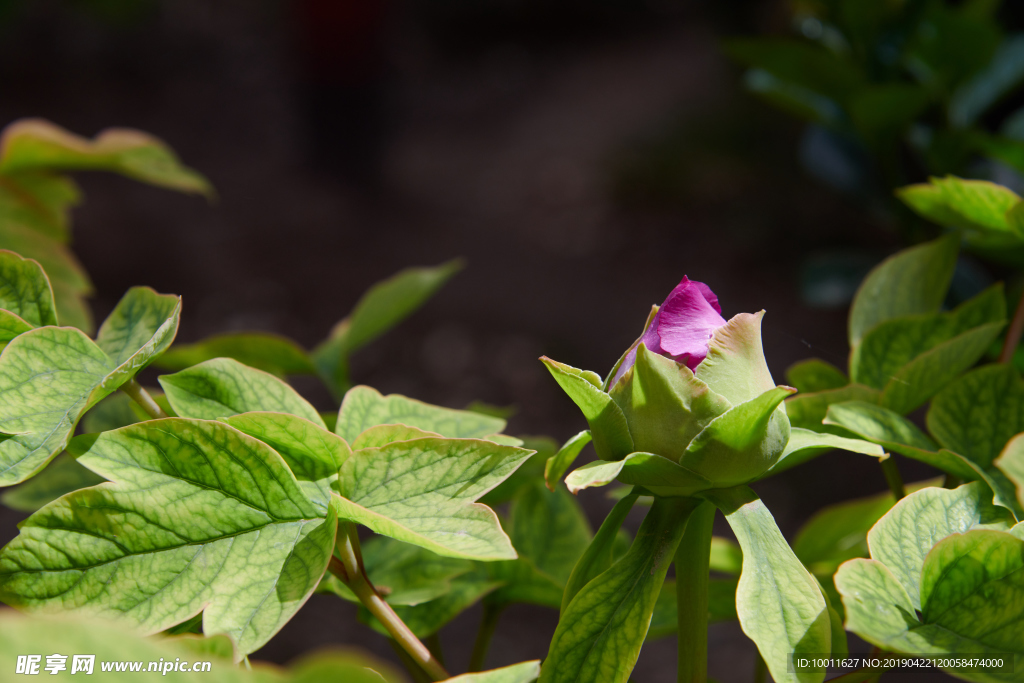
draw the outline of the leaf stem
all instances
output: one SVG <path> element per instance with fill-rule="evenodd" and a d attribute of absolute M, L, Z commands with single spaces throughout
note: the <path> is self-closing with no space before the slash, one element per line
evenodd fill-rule
<path fill-rule="evenodd" d="M 160 419 L 169 417 L 146 390 L 134 378 L 119 388 L 141 407 L 148 415 L 154 419 Z"/>
<path fill-rule="evenodd" d="M 674 558 L 676 581 L 678 620 L 678 656 L 677 675 L 679 683 L 707 683 L 708 634 L 708 597 L 709 569 L 712 529 L 716 508 L 712 503 L 704 501 L 691 514 Z"/>
<path fill-rule="evenodd" d="M 891 456 L 881 461 L 880 464 L 887 483 L 897 502 L 906 496 L 903 480 L 894 459 Z"/>
<path fill-rule="evenodd" d="M 340 521 L 338 529 L 336 544 L 337 556 L 332 556 L 328 569 L 343 582 L 355 594 L 374 617 L 380 621 L 398 644 L 435 682 L 449 678 L 449 674 L 431 652 L 415 635 L 386 602 L 379 595 L 367 577 L 362 561 L 360 547 L 355 525 L 350 522 Z"/>
<path fill-rule="evenodd" d="M 1022 294 L 1007 332 L 999 359 L 999 363 L 1008 364 L 1012 363 L 1014 354 L 1024 332 L 1024 294 Z"/>
<path fill-rule="evenodd" d="M 496 629 L 498 621 L 505 605 L 484 601 L 483 612 L 480 624 L 471 654 L 468 668 L 468 672 L 477 672 L 483 670 L 489 646 Z"/>

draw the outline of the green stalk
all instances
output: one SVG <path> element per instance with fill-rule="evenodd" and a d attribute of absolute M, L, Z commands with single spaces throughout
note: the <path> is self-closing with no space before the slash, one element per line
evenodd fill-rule
<path fill-rule="evenodd" d="M 881 461 L 881 467 L 887 483 L 897 502 L 906 496 L 904 484 L 901 475 L 895 462 L 891 456 Z"/>
<path fill-rule="evenodd" d="M 709 569 L 712 529 L 716 509 L 711 502 L 702 502 L 691 514 L 674 558 L 676 579 L 678 619 L 678 683 L 707 683 L 708 630 L 708 595 Z"/>
<path fill-rule="evenodd" d="M 360 600 L 370 613 L 380 621 L 395 641 L 410 657 L 419 666 L 436 682 L 449 678 L 449 674 L 429 650 L 402 621 L 390 606 L 378 594 L 366 575 L 362 562 L 359 542 L 354 523 L 339 521 L 336 544 L 337 556 L 332 556 L 328 569 L 343 582 Z"/>
<path fill-rule="evenodd" d="M 490 643 L 496 630 L 497 624 L 504 606 L 485 601 L 483 607 L 483 614 L 471 654 L 468 668 L 468 672 L 477 672 L 483 670 Z"/>
<path fill-rule="evenodd" d="M 140 406 L 148 415 L 154 419 L 160 419 L 169 417 L 156 402 L 148 392 L 134 378 L 127 383 L 121 386 L 121 390 Z"/>

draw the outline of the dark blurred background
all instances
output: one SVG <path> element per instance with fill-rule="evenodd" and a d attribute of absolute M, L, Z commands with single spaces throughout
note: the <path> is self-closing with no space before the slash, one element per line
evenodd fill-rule
<path fill-rule="evenodd" d="M 350 310 L 364 288 L 406 266 L 435 264 L 460 255 L 469 264 L 423 310 L 353 359 L 354 381 L 458 408 L 476 400 L 517 407 L 508 432 L 565 438 L 584 427 L 580 415 L 536 360 L 541 354 L 604 373 L 639 333 L 647 313 L 685 275 L 711 285 L 728 315 L 765 308 L 764 349 L 777 382 L 794 361 L 813 355 L 846 367 L 846 307 L 854 285 L 870 266 L 905 242 L 890 212 L 858 203 L 807 175 L 798 158 L 803 126 L 742 91 L 740 70 L 719 49 L 723 37 L 789 33 L 791 5 L 773 0 L 0 0 L 0 123 L 38 115 L 89 137 L 108 125 L 140 128 L 162 138 L 215 185 L 219 199 L 213 204 L 103 174 L 78 174 L 87 201 L 74 214 L 74 248 L 96 283 L 95 312 L 100 321 L 129 286 L 143 284 L 184 296 L 180 341 L 193 341 L 223 330 L 263 330 L 286 334 L 310 349 Z M 837 453 L 758 486 L 787 535 L 821 505 L 886 489 L 881 472 L 870 459 Z M 392 658 L 385 640 L 355 622 L 355 608 L 332 597 L 318 596 L 255 658 L 284 662 L 318 646 L 346 643 Z M 495 666 L 543 656 L 558 616 L 549 610 L 516 606 L 503 617 L 488 663 Z M 711 674 L 723 682 L 751 680 L 755 650 L 734 625 L 713 626 Z M 634 679 L 653 682 L 674 680 L 675 644 L 671 638 L 645 646 Z M 463 671 L 479 612 L 474 608 L 440 634 L 452 668 Z M 612 504 L 597 490 L 582 495 L 595 528 Z M 313 381 L 296 383 L 322 410 L 331 408 L 331 398 Z M 14 536 L 17 513 L 3 511 L 3 541 Z M 927 474 L 902 461 L 908 481 Z"/>

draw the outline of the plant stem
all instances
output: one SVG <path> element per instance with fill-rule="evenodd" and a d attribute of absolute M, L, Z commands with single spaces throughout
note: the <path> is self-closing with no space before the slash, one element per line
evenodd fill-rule
<path fill-rule="evenodd" d="M 897 502 L 906 496 L 904 484 L 897 466 L 893 458 L 891 456 L 881 461 L 881 467 L 887 483 Z"/>
<path fill-rule="evenodd" d="M 433 683 L 432 679 L 426 673 L 408 653 L 393 639 L 389 638 L 388 641 L 393 649 L 396 653 L 415 683 Z"/>
<path fill-rule="evenodd" d="M 1008 364 L 1012 362 L 1014 354 L 1024 332 L 1024 295 L 1022 295 L 1014 314 L 1006 335 L 999 359 L 1000 363 Z"/>
<path fill-rule="evenodd" d="M 492 603 L 485 601 L 483 607 L 483 614 L 471 654 L 468 668 L 468 672 L 477 672 L 483 670 L 488 650 L 504 605 Z"/>
<path fill-rule="evenodd" d="M 436 632 L 424 638 L 423 642 L 442 666 L 445 666 L 445 660 L 442 645 L 438 634 Z"/>
<path fill-rule="evenodd" d="M 134 378 L 119 388 L 142 408 L 148 415 L 154 419 L 160 419 L 169 417 L 156 402 L 148 392 Z"/>
<path fill-rule="evenodd" d="M 352 590 L 362 603 L 370 612 L 387 630 L 402 649 L 436 682 L 449 678 L 448 673 L 429 650 L 401 620 L 391 607 L 380 596 L 370 582 L 363 566 L 360 547 L 355 525 L 350 522 L 339 522 L 336 544 L 337 556 L 332 556 L 328 569 Z"/>
<path fill-rule="evenodd" d="M 711 502 L 703 502 L 691 513 L 674 559 L 675 565 L 678 619 L 678 683 L 705 683 L 707 679 L 708 599 L 709 567 L 713 523 L 716 509 Z"/>
<path fill-rule="evenodd" d="M 766 683 L 768 675 L 768 669 L 765 661 L 759 652 L 756 652 L 756 657 L 754 677 L 754 683 Z"/>

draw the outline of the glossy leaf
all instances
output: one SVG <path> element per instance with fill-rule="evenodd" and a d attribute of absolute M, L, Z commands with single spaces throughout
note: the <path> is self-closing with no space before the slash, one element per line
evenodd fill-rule
<path fill-rule="evenodd" d="M 76 461 L 65 453 L 56 457 L 45 469 L 29 480 L 3 493 L 0 497 L 0 501 L 9 508 L 22 512 L 33 512 L 63 495 L 79 489 L 102 483 L 104 479 L 76 462 Z"/>
<path fill-rule="evenodd" d="M 626 683 L 647 633 L 656 602 L 688 517 L 697 504 L 693 499 L 656 499 L 625 556 L 584 586 L 563 610 L 539 679 L 545 683 L 575 682 Z"/>
<path fill-rule="evenodd" d="M 547 487 L 553 491 L 557 488 L 558 484 L 584 447 L 592 440 L 589 430 L 584 430 L 569 439 L 557 452 L 546 461 L 544 471 L 544 476 Z"/>
<path fill-rule="evenodd" d="M 542 356 L 541 360 L 559 385 L 580 409 L 589 424 L 595 450 L 601 459 L 612 460 L 621 458 L 634 450 L 634 444 L 626 418 L 618 404 L 606 393 L 584 376 L 582 371 Z"/>
<path fill-rule="evenodd" d="M 297 415 L 323 428 L 324 423 L 317 411 L 289 385 L 271 374 L 244 365 L 232 359 L 220 358 L 201 363 L 174 374 L 160 376 L 159 380 L 174 411 L 180 416 L 199 419 L 213 420 L 248 412 L 279 412 Z"/>
<path fill-rule="evenodd" d="M 40 265 L 33 260 L 24 258 L 14 252 L 0 250 L 0 308 L 13 314 L 32 327 L 38 327 L 57 324 L 56 310 L 48 278 Z M 8 337 L 4 334 L 3 341 L 8 341 L 14 336 Z"/>
<path fill-rule="evenodd" d="M 859 439 L 853 439 L 794 427 L 791 429 L 789 439 L 783 452 L 776 463 L 766 472 L 765 476 L 776 474 L 808 461 L 821 454 L 833 450 L 842 450 L 881 458 L 885 455 L 884 450 L 879 445 Z"/>
<path fill-rule="evenodd" d="M 894 506 L 868 533 L 868 542 L 872 558 L 885 564 L 903 587 L 916 610 L 922 608 L 919 587 L 922 568 L 927 554 L 938 541 L 952 534 L 963 533 L 976 528 L 1007 530 L 1014 524 L 1013 517 L 1004 509 L 993 505 L 989 490 L 981 482 L 973 482 L 951 490 L 936 488 L 926 488 L 909 495 Z"/>
<path fill-rule="evenodd" d="M 504 431 L 505 420 L 474 412 L 445 408 L 424 403 L 396 394 L 384 396 L 368 386 L 357 386 L 348 391 L 340 409 L 335 432 L 351 444 L 366 430 L 379 425 L 390 425 L 399 424 L 439 434 L 449 438 L 481 438 Z"/>
<path fill-rule="evenodd" d="M 0 172 L 8 173 L 40 169 L 87 170 L 109 170 L 151 184 L 186 192 L 192 192 L 212 196 L 213 191 L 208 181 L 196 172 L 181 165 L 173 151 L 159 139 L 137 130 L 112 128 L 104 131 L 91 140 L 73 134 L 47 121 L 40 119 L 22 119 L 6 127 L 0 139 Z"/>
<path fill-rule="evenodd" d="M 831 364 L 817 358 L 813 358 L 796 363 L 787 370 L 786 375 L 787 384 L 797 388 L 799 392 L 804 393 L 823 391 L 840 388 L 849 384 L 849 379 L 842 371 Z"/>
<path fill-rule="evenodd" d="M 474 439 L 420 438 L 356 451 L 342 464 L 338 485 L 342 498 L 339 502 L 339 516 L 364 525 L 378 533 L 425 548 L 441 555 L 483 560 L 515 559 L 516 554 L 491 508 L 473 502 L 506 478 L 534 452 Z"/>
<path fill-rule="evenodd" d="M 34 613 L 69 610 L 122 619 L 151 634 L 163 630 L 203 610 L 203 633 L 231 635 L 242 655 L 260 648 L 302 606 L 323 575 L 334 544 L 335 511 L 324 511 L 309 501 L 281 457 L 268 446 L 221 423 L 173 418 L 146 422 L 103 434 L 80 437 L 69 446 L 81 464 L 113 482 L 74 492 L 43 508 L 23 523 L 20 535 L 0 552 L 0 595 L 6 603 Z"/>
<path fill-rule="evenodd" d="M 816 683 L 824 680 L 825 669 L 792 673 L 786 672 L 792 655 L 831 652 L 832 639 L 829 613 L 819 585 L 800 562 L 778 529 L 773 518 L 758 497 L 748 487 L 738 487 L 705 494 L 723 512 L 743 551 L 743 568 L 736 594 L 736 609 L 743 632 L 755 642 L 775 681 L 808 681 Z"/>
<path fill-rule="evenodd" d="M 279 376 L 310 374 L 316 371 L 306 352 L 292 340 L 275 334 L 259 332 L 245 332 L 214 335 L 196 343 L 175 346 L 163 355 L 156 363 L 157 367 L 175 371 L 184 369 L 214 358 L 231 358 L 251 367 Z"/>
<path fill-rule="evenodd" d="M 560 611 L 564 614 L 569 604 L 584 586 L 608 569 L 615 560 L 615 548 L 623 522 L 635 504 L 638 496 L 636 493 L 630 493 L 618 501 L 607 515 L 591 541 L 573 568 L 564 588 Z"/>
<path fill-rule="evenodd" d="M 421 267 L 404 269 L 387 280 L 377 283 L 364 294 L 350 314 L 336 325 L 329 337 L 312 352 L 312 360 L 320 375 L 338 399 L 349 389 L 348 356 L 392 328 L 419 308 L 439 290 L 448 280 L 462 268 L 461 260 L 453 260 L 435 267 Z"/>
<path fill-rule="evenodd" d="M 959 241 L 954 234 L 904 250 L 886 259 L 872 270 L 859 287 L 850 311 L 849 324 L 849 340 L 851 347 L 856 347 L 867 332 L 883 321 L 912 314 L 933 313 L 939 309 L 951 281 L 958 251 Z"/>

